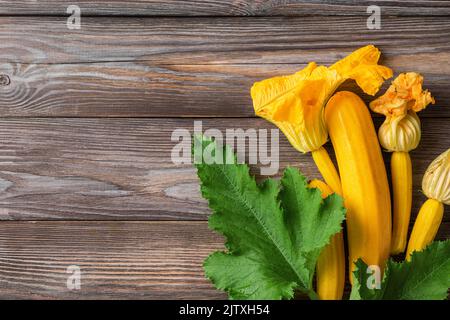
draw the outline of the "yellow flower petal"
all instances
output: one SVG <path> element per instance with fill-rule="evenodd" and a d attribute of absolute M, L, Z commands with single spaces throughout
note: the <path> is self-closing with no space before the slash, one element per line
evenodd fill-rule
<path fill-rule="evenodd" d="M 273 77 L 259 82 L 254 83 L 251 89 L 251 94 L 255 111 L 257 115 L 264 116 L 259 114 L 265 110 L 262 110 L 272 103 L 285 98 L 286 95 L 292 95 L 292 91 L 294 91 L 302 80 L 306 79 L 317 66 L 313 61 L 308 66 L 293 75 Z"/>
<path fill-rule="evenodd" d="M 368 45 L 357 50 L 338 62 L 331 66 L 330 69 L 336 70 L 345 78 L 349 78 L 355 80 L 359 87 L 368 94 L 375 95 L 385 80 L 392 77 L 393 73 L 391 69 L 387 67 L 378 64 L 381 53 L 374 45 Z"/>
<path fill-rule="evenodd" d="M 323 117 L 324 108 L 329 98 L 345 80 L 351 78 L 356 80 L 363 90 L 370 94 L 377 92 L 384 79 L 391 76 L 392 72 L 389 68 L 377 65 L 380 53 L 374 46 L 366 46 L 356 51 L 331 67 L 319 66 L 312 62 L 304 69 L 292 75 L 271 78 L 254 84 L 251 90 L 255 114 L 277 125 L 296 149 L 302 152 L 307 152 L 319 149 L 327 140 L 328 136 Z"/>
<path fill-rule="evenodd" d="M 420 74 L 412 72 L 400 74 L 392 83 L 391 85 L 384 94 L 370 103 L 370 108 L 375 112 L 383 114 L 388 117 L 404 117 L 409 110 L 416 112 L 420 111 L 425 108 L 429 103 L 434 104 L 435 101 L 430 92 L 422 89 L 423 78 Z"/>
<path fill-rule="evenodd" d="M 328 137 L 323 117 L 323 108 L 329 98 L 334 92 L 343 80 L 336 71 L 332 71 L 323 66 L 316 67 L 315 63 L 311 63 L 305 69 L 290 76 L 279 77 L 271 78 L 255 84 L 250 91 L 253 99 L 255 112 L 258 116 L 262 117 L 278 126 L 286 136 L 292 145 L 298 150 L 302 152 L 307 152 L 315 150 L 319 148 L 327 141 Z"/>

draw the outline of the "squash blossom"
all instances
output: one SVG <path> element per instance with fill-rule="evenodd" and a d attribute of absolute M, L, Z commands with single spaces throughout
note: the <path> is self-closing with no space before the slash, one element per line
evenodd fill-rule
<path fill-rule="evenodd" d="M 380 128 L 378 134 L 380 143 L 388 152 L 393 152 L 391 160 L 391 169 L 394 205 L 393 216 L 393 233 L 391 247 L 391 254 L 397 254 L 402 253 L 406 249 L 408 226 L 409 226 L 412 200 L 412 167 L 409 152 L 417 147 L 421 138 L 421 130 L 420 121 L 416 113 L 425 108 L 429 103 L 434 104 L 435 102 L 429 91 L 422 89 L 423 77 L 419 74 L 412 72 L 400 74 L 392 83 L 385 94 L 370 103 L 370 108 L 375 112 L 385 115 L 386 119 Z"/>
<path fill-rule="evenodd" d="M 420 121 L 416 113 L 426 108 L 429 103 L 434 104 L 435 101 L 430 92 L 422 89 L 423 78 L 419 73 L 410 72 L 400 74 L 392 83 L 392 85 L 387 89 L 386 93 L 370 103 L 370 108 L 375 112 L 385 115 L 386 119 L 380 128 L 379 133 L 380 144 L 389 151 L 398 151 L 407 152 L 413 150 L 418 146 L 421 136 Z"/>
<path fill-rule="evenodd" d="M 280 76 L 257 82 L 252 86 L 251 93 L 255 114 L 275 124 L 285 135 L 294 148 L 303 153 L 311 152 L 314 160 L 327 184 L 338 194 L 342 194 L 339 176 L 335 167 L 323 145 L 328 141 L 328 134 L 324 119 L 324 108 L 328 100 L 342 83 L 348 79 L 353 79 L 368 94 L 373 95 L 378 91 L 385 79 L 392 77 L 392 70 L 384 66 L 378 65 L 380 51 L 372 45 L 368 45 L 359 49 L 330 67 L 319 66 L 314 62 L 309 63 L 305 68 L 292 75 Z"/>

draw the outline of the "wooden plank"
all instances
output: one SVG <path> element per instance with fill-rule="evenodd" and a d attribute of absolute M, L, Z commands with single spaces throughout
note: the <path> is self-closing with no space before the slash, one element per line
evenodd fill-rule
<path fill-rule="evenodd" d="M 6 222 L 0 223 L 0 299 L 188 299 L 224 299 L 227 295 L 214 289 L 205 277 L 202 268 L 202 262 L 210 252 L 224 249 L 222 238 L 207 228 L 206 222 Z M 67 273 L 68 266 L 79 266 L 81 274 L 80 290 L 68 290 L 67 279 L 73 273 Z M 450 222 L 442 224 L 436 239 L 448 239 L 450 230 Z"/>
<path fill-rule="evenodd" d="M 304 67 L 305 63 L 289 64 L 245 64 L 177 65 L 155 65 L 148 61 L 129 62 L 60 64 L 36 64 L 0 63 L 0 77 L 4 74 L 4 85 L 0 85 L 0 116 L 5 117 L 175 117 L 253 117 L 254 113 L 249 92 L 253 82 L 274 76 L 292 73 Z M 431 90 L 438 103 L 421 113 L 421 117 L 441 117 L 450 116 L 450 67 L 447 62 L 450 58 L 450 52 L 446 53 L 419 55 L 413 59 L 404 55 L 385 58 L 385 63 L 393 68 L 397 73 L 412 70 L 423 73 L 425 79 L 425 87 Z M 362 93 L 352 81 L 342 87 L 360 93 L 367 103 L 374 98 Z M 306 60 L 299 51 L 299 60 Z M 380 93 L 391 83 L 386 82 Z"/>
<path fill-rule="evenodd" d="M 199 193 L 199 183 L 194 169 L 191 164 L 173 164 L 170 153 L 179 140 L 171 141 L 173 129 L 187 129 L 192 134 L 193 119 L 63 119 L 1 119 L 0 125 L 0 220 L 196 220 L 205 220 L 210 212 Z M 447 141 L 450 133 L 449 118 L 423 118 L 423 135 L 420 147 L 412 153 L 414 176 L 414 214 L 424 199 L 420 187 L 422 175 L 432 159 L 448 148 Z M 309 155 L 303 155 L 294 150 L 280 134 L 280 171 L 289 165 L 299 168 L 307 177 L 320 177 Z M 259 129 L 273 129 L 272 125 L 262 119 L 202 119 L 203 131 L 210 128 L 220 129 L 224 134 L 226 128 Z M 252 170 L 260 179 L 258 165 L 251 165 Z M 188 148 L 191 142 L 184 140 L 184 145 Z"/>
<path fill-rule="evenodd" d="M 174 0 L 167 1 L 155 0 L 132 1 L 116 0 L 103 0 L 99 1 L 79 0 L 75 2 L 81 9 L 83 15 L 96 16 L 110 15 L 153 16 L 252 16 L 285 15 L 289 16 L 302 15 L 366 15 L 367 6 L 376 5 L 381 6 L 383 15 L 414 15 L 418 16 L 429 15 L 450 15 L 450 4 L 446 1 L 429 1 L 417 0 L 393 1 L 373 0 L 369 1 L 353 0 L 330 1 L 310 0 L 253 1 L 245 0 L 233 1 L 225 0 L 203 1 L 196 0 L 192 1 Z M 35 2 L 27 0 L 4 0 L 0 9 L 0 15 L 66 15 L 66 9 L 72 2 L 65 0 L 40 0 Z"/>
<path fill-rule="evenodd" d="M 372 42 L 380 46 L 384 53 L 384 63 L 398 72 L 413 70 L 425 74 L 427 85 L 437 98 L 440 107 L 421 115 L 449 116 L 450 94 L 447 89 L 450 82 L 448 39 L 450 38 L 450 21 L 445 18 L 387 18 L 381 31 L 365 30 L 363 19 L 355 17 L 331 18 L 325 22 L 308 17 L 302 18 L 189 18 L 132 19 L 128 18 L 85 18 L 82 30 L 68 30 L 62 18 L 2 17 L 0 21 L 0 103 L 0 116 L 125 116 L 137 117 L 180 116 L 253 116 L 248 90 L 253 82 L 272 76 L 294 72 L 313 59 L 322 64 L 330 64 L 361 45 Z"/>
<path fill-rule="evenodd" d="M 141 60 L 150 61 L 153 65 L 182 64 L 291 63 L 297 64 L 312 61 L 328 64 L 337 60 L 358 47 L 371 43 L 380 47 L 387 58 L 399 60 L 398 63 L 412 65 L 406 60 L 415 60 L 418 67 L 423 62 L 438 68 L 445 67 L 449 58 L 450 20 L 446 17 L 383 17 L 381 30 L 367 30 L 366 17 L 331 17 L 324 19 L 313 17 L 272 17 L 268 18 L 242 17 L 218 18 L 118 18 L 105 17 L 83 18 L 80 30 L 67 29 L 65 17 L 0 17 L 0 61 L 14 63 L 67 63 L 90 62 L 131 61 Z M 445 63 L 436 65 L 440 61 Z"/>
<path fill-rule="evenodd" d="M 126 299 L 212 299 L 225 298 L 224 294 L 218 291 L 205 279 L 202 268 L 202 262 L 210 252 L 223 248 L 222 241 L 219 236 L 208 230 L 206 223 L 177 223 L 163 222 L 159 223 L 141 222 L 130 223 L 118 222 L 44 222 L 40 223 L 28 222 L 19 223 L 0 222 L 0 299 Z M 79 266 L 81 274 L 81 290 L 68 290 L 67 279 L 73 273 L 67 273 L 67 268 L 74 265 Z"/>

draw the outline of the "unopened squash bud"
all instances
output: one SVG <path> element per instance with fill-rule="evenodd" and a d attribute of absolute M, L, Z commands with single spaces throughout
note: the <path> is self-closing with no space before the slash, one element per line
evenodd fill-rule
<path fill-rule="evenodd" d="M 400 74 L 392 83 L 385 94 L 370 103 L 370 108 L 375 112 L 386 115 L 386 119 L 379 131 L 379 137 L 380 143 L 386 150 L 390 151 L 409 152 L 417 147 L 421 139 L 420 121 L 416 113 L 426 108 L 429 103 L 434 104 L 434 100 L 429 91 L 422 89 L 423 78 L 419 73 L 410 72 Z"/>
<path fill-rule="evenodd" d="M 450 149 L 449 149 L 440 155 L 431 163 L 426 171 L 422 181 L 422 189 L 425 194 L 428 198 L 434 199 L 446 205 L 450 205 Z"/>
<path fill-rule="evenodd" d="M 405 117 L 399 118 L 387 118 L 381 126 L 378 133 L 380 143 L 384 149 L 391 151 L 408 152 L 417 148 L 421 138 L 421 127 L 419 118 L 414 111 L 409 111 Z"/>

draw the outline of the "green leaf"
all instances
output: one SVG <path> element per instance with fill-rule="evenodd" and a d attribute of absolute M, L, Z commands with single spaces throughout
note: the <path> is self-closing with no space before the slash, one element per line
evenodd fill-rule
<path fill-rule="evenodd" d="M 354 288 L 352 291 L 352 298 L 356 299 L 371 300 L 431 300 L 446 299 L 448 290 L 450 286 L 450 239 L 442 242 L 434 242 L 428 246 L 425 250 L 413 253 L 410 261 L 404 261 L 400 263 L 395 262 L 391 259 L 388 261 L 380 289 L 372 289 L 367 287 L 367 281 L 371 274 L 366 272 L 368 267 L 360 258 L 356 263 L 356 269 L 354 272 Z"/>
<path fill-rule="evenodd" d="M 248 165 L 236 164 L 236 158 L 229 147 L 219 147 L 210 139 L 196 136 L 194 144 L 198 143 L 214 157 L 216 153 L 221 154 L 222 159 L 232 159 L 230 164 L 213 164 L 197 163 L 198 175 L 201 181 L 201 190 L 203 197 L 207 199 L 213 212 L 209 219 L 209 227 L 225 235 L 227 252 L 215 252 L 204 261 L 205 273 L 218 289 L 226 291 L 232 299 L 292 299 L 296 290 L 300 290 L 315 298 L 311 282 L 318 253 L 333 234 L 340 230 L 340 224 L 344 217 L 344 210 L 341 199 L 336 196 L 330 197 L 323 201 L 318 190 L 308 188 L 304 177 L 293 169 L 287 170 L 282 180 L 283 192 L 280 196 L 280 182 L 269 179 L 258 185 L 250 175 Z M 280 198 L 284 205 L 280 205 Z"/>
<path fill-rule="evenodd" d="M 312 286 L 313 277 L 317 260 L 320 253 L 324 246 L 329 243 L 330 237 L 341 230 L 341 224 L 345 218 L 345 210 L 342 197 L 333 194 L 323 200 L 319 189 L 308 188 L 306 178 L 300 174 L 298 170 L 293 168 L 286 168 L 281 182 L 283 187 L 280 196 L 281 201 L 287 223 L 294 248 L 298 248 L 305 260 L 304 271 L 306 271 L 304 276 L 308 289 Z"/>

